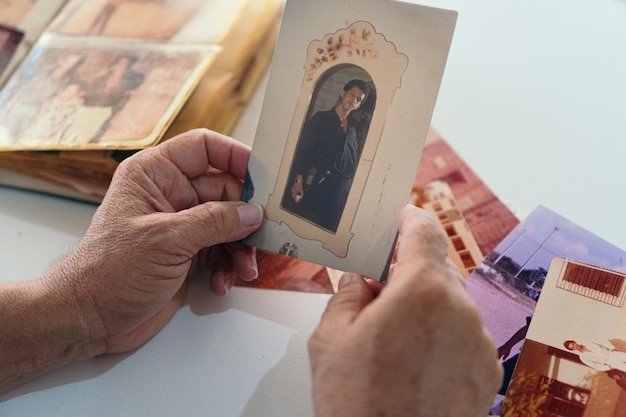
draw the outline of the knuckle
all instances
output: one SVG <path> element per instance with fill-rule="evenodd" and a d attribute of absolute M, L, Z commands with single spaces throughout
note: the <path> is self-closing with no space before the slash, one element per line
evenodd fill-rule
<path fill-rule="evenodd" d="M 401 231 L 401 237 L 410 241 L 415 251 L 420 252 L 425 252 L 439 260 L 447 256 L 447 249 L 448 245 L 447 238 L 440 224 L 429 214 L 411 216 L 405 224 Z"/>
<path fill-rule="evenodd" d="M 203 206 L 205 210 L 204 221 L 215 234 L 218 238 L 222 238 L 226 236 L 228 227 L 230 223 L 230 219 L 226 210 L 219 206 L 212 204 L 207 204 Z"/>
<path fill-rule="evenodd" d="M 327 333 L 324 328 L 325 327 L 323 323 L 320 323 L 316 329 L 312 333 L 307 342 L 307 348 L 309 353 L 311 357 L 316 357 L 320 355 L 328 349 L 330 345 L 327 335 Z"/>

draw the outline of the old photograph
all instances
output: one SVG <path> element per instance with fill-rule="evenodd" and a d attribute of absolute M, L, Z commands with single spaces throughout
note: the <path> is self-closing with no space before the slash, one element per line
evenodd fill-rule
<path fill-rule="evenodd" d="M 503 417 L 526 415 L 546 415 L 568 417 L 613 417 L 626 415 L 626 339 L 624 302 L 626 298 L 626 274 L 558 257 L 552 262 L 523 347 L 509 386 L 501 412 Z"/>
<path fill-rule="evenodd" d="M 180 107 L 184 98 L 191 92 L 217 52 L 209 47 L 174 47 L 156 45 L 98 46 L 67 42 L 38 43 L 0 93 L 0 146 L 9 149 L 100 149 L 114 144 L 118 148 L 139 148 L 155 143 Z"/>
<path fill-rule="evenodd" d="M 301 217 L 335 234 L 339 224 L 359 161 L 375 105 L 375 87 L 365 72 L 358 67 L 337 68 L 324 82 L 318 83 L 311 102 L 310 110 L 297 145 L 289 175 L 289 180 L 283 194 L 282 205 L 284 209 Z M 352 78 L 351 72 L 357 73 L 361 78 Z M 349 78 L 345 84 L 340 80 Z"/>
<path fill-rule="evenodd" d="M 60 15 L 55 18 L 50 27 L 51 32 L 68 35 L 100 36 L 143 39 L 155 41 L 165 41 L 221 43 L 229 30 L 241 16 L 250 0 L 229 0 L 228 2 L 216 0 L 71 0 Z M 207 25 L 208 20 L 211 24 Z"/>
<path fill-rule="evenodd" d="M 498 414 L 530 325 L 535 319 L 534 313 L 538 301 L 543 297 L 544 287 L 552 261 L 556 256 L 622 273 L 626 272 L 626 252 L 607 242 L 567 219 L 545 207 L 539 206 L 520 222 L 466 279 L 467 290 L 477 304 L 486 327 L 493 337 L 498 347 L 498 354 L 505 370 L 505 377 L 498 394 L 494 401 L 494 414 Z"/>
<path fill-rule="evenodd" d="M 0 3 L 0 24 L 13 27 L 18 27 L 22 21 L 36 3 L 36 0 L 5 0 Z"/>
<path fill-rule="evenodd" d="M 313 4 L 302 2 L 287 3 L 264 103 L 250 161 L 246 199 L 264 206 L 266 220 L 259 231 L 246 239 L 246 243 L 270 251 L 297 256 L 301 259 L 345 271 L 358 272 L 375 279 L 381 279 L 394 246 L 399 211 L 407 204 L 443 71 L 456 20 L 456 12 L 413 5 L 384 4 L 386 8 L 399 8 L 388 13 L 381 13 L 381 2 L 368 1 L 350 2 L 350 8 L 329 1 Z M 322 8 L 326 13 L 315 13 Z"/>

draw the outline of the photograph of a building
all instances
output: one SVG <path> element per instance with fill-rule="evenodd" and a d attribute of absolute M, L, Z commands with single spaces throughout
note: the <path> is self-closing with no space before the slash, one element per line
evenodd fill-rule
<path fill-rule="evenodd" d="M 626 313 L 623 308 L 626 295 L 626 278 L 625 274 L 562 258 L 555 258 L 551 265 L 521 353 L 504 401 L 501 416 L 508 417 L 527 415 L 537 415 L 549 417 L 616 417 L 626 415 Z"/>

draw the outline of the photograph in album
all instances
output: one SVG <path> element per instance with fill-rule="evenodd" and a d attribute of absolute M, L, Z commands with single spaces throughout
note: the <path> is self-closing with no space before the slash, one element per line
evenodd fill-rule
<path fill-rule="evenodd" d="M 230 33 L 253 0 L 172 0 L 150 1 L 90 0 L 70 0 L 64 9 L 52 22 L 48 29 L 49 32 L 66 35 L 91 36 L 119 38 L 134 38 L 149 41 L 193 42 L 221 44 Z"/>
<path fill-rule="evenodd" d="M 0 184 L 14 186 L 92 202 L 100 202 L 119 163 L 131 154 L 195 128 L 206 128 L 225 134 L 232 134 L 255 91 L 263 79 L 270 63 L 284 6 L 284 0 L 181 0 L 147 1 L 125 0 L 42 0 L 17 1 L 0 1 L 0 24 L 24 34 L 0 79 Z M 0 44 L 4 42 L 0 59 L 2 67 L 12 46 L 0 33 Z"/>
<path fill-rule="evenodd" d="M 3 149 L 24 150 L 101 149 L 138 149 L 157 143 L 218 52 L 217 47 L 190 45 L 129 44 L 125 45 L 90 44 L 64 38 L 51 38 L 40 41 L 17 69 L 0 93 L 0 145 Z"/>

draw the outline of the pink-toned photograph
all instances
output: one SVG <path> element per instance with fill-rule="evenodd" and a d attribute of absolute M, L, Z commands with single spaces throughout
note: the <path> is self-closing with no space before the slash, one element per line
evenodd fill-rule
<path fill-rule="evenodd" d="M 71 35 L 146 39 L 154 41 L 166 41 L 173 40 L 187 42 L 221 43 L 236 20 L 240 18 L 249 0 L 230 0 L 226 2 L 218 0 L 70 0 L 48 28 L 49 32 Z M 208 26 L 205 22 L 212 22 Z"/>
<path fill-rule="evenodd" d="M 487 255 L 503 240 L 520 221 L 502 201 L 494 193 L 435 128 L 431 127 L 420 161 L 412 192 L 414 203 L 421 206 L 425 199 L 423 192 L 434 182 L 446 183 L 454 197 L 456 205 L 466 222 L 482 254 Z M 422 200 L 418 199 L 421 192 Z"/>
<path fill-rule="evenodd" d="M 107 0 L 79 0 L 70 2 L 63 10 L 50 27 L 50 31 L 66 34 L 100 36 L 137 37 L 158 40 L 165 40 L 173 36 L 195 11 L 194 2 L 184 1 L 157 1 Z M 128 25 L 129 19 L 133 21 L 133 25 Z"/>
<path fill-rule="evenodd" d="M 36 2 L 36 0 L 2 0 L 0 3 L 0 24 L 15 27 L 22 21 Z"/>
<path fill-rule="evenodd" d="M 515 214 L 497 197 L 435 129 L 431 127 L 422 154 L 411 192 L 410 203 L 429 211 L 437 219 L 449 240 L 448 255 L 466 278 L 482 262 L 485 256 L 495 248 L 520 221 Z"/>
<path fill-rule="evenodd" d="M 252 281 L 236 280 L 235 285 L 244 287 L 248 287 L 318 293 L 325 293 L 329 294 L 334 292 L 329 272 L 325 267 L 288 256 L 283 255 L 260 250 L 257 250 L 258 278 Z"/>

